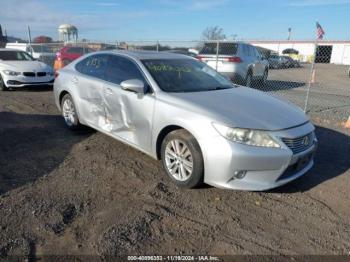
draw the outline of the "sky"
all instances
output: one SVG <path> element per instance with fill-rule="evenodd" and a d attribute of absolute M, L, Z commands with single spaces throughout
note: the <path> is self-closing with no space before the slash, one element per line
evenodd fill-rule
<path fill-rule="evenodd" d="M 222 28 L 228 39 L 235 36 L 239 39 L 258 39 L 267 40 L 286 39 L 288 27 L 292 27 L 292 39 L 314 39 L 316 34 L 316 20 L 320 23 L 326 33 L 325 39 L 334 40 L 350 40 L 350 0 L 100 0 L 0 0 L 0 23 L 9 35 L 27 39 L 27 27 L 31 26 L 32 36 L 47 35 L 55 39 L 59 38 L 57 29 L 60 24 L 67 23 L 73 24 L 79 29 L 79 39 L 97 40 L 106 42 L 132 40 L 196 40 L 201 39 L 203 30 L 210 26 L 218 26 Z"/>

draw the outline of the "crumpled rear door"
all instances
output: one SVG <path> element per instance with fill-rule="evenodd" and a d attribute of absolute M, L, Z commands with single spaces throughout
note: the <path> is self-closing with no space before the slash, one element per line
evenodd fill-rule
<path fill-rule="evenodd" d="M 79 78 L 78 90 L 80 99 L 79 112 L 81 116 L 87 123 L 93 126 L 100 127 L 103 122 L 104 124 L 105 117 L 105 113 L 104 104 L 102 100 L 103 96 L 103 84 L 101 80 L 83 76 Z"/>
<path fill-rule="evenodd" d="M 146 151 L 149 151 L 151 147 L 151 134 L 155 97 L 151 94 L 138 94 L 124 90 L 119 85 L 105 83 L 103 92 L 106 114 L 106 124 L 103 129 L 137 146 Z"/>

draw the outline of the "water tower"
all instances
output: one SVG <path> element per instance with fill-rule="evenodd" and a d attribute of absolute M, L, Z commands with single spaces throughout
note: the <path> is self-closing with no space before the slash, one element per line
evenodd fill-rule
<path fill-rule="evenodd" d="M 74 25 L 66 24 L 61 24 L 58 29 L 59 35 L 59 40 L 64 42 L 67 43 L 72 42 L 76 43 L 78 38 L 78 30 Z"/>

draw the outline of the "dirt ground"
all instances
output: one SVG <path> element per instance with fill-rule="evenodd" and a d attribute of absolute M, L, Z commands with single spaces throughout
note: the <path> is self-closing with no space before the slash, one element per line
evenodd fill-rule
<path fill-rule="evenodd" d="M 0 258 L 18 254 L 35 258 L 45 254 L 86 254 L 111 255 L 130 254 L 134 255 L 159 254 L 273 254 L 350 254 L 350 156 L 350 132 L 331 122 L 318 124 L 316 132 L 320 142 L 315 167 L 305 176 L 281 188 L 267 192 L 249 192 L 222 190 L 206 186 L 199 189 L 188 190 L 176 188 L 166 176 L 159 163 L 136 150 L 100 133 L 87 129 L 75 133 L 66 129 L 53 102 L 52 90 L 37 88 L 33 90 L 20 90 L 0 93 Z"/>

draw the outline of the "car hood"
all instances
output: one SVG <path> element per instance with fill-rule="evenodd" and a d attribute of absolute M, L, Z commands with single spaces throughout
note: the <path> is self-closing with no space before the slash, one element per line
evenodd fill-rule
<path fill-rule="evenodd" d="M 11 70 L 15 70 L 23 72 L 44 71 L 42 70 L 46 71 L 50 69 L 50 67 L 44 63 L 43 63 L 39 61 L 0 61 L 0 66 L 4 68 L 5 69 Z"/>
<path fill-rule="evenodd" d="M 238 87 L 229 89 L 203 92 L 181 93 L 168 93 L 168 102 L 189 110 L 209 117 L 216 121 L 231 127 L 235 127 L 266 130 L 278 130 L 285 129 L 300 125 L 310 120 L 299 107 L 268 95 L 263 92 L 244 87 Z"/>

